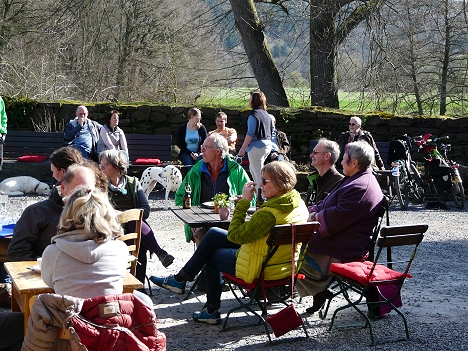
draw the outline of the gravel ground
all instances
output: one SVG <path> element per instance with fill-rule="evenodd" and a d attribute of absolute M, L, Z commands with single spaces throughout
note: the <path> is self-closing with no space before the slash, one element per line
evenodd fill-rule
<path fill-rule="evenodd" d="M 468 285 L 466 281 L 468 242 L 468 210 L 459 210 L 453 207 L 447 210 L 427 210 L 421 205 L 411 205 L 407 211 L 402 211 L 392 204 L 390 214 L 390 224 L 428 223 L 429 229 L 412 266 L 413 279 L 407 280 L 402 292 L 403 305 L 401 309 L 407 317 L 410 331 L 411 341 L 385 344 L 371 347 L 368 330 L 359 328 L 342 330 L 327 331 L 330 320 L 329 316 L 323 321 L 315 315 L 304 314 L 312 299 L 306 298 L 296 304 L 297 309 L 303 316 L 310 339 L 292 342 L 291 337 L 302 336 L 303 332 L 299 329 L 280 338 L 281 343 L 270 345 L 262 327 L 258 326 L 221 333 L 221 327 L 195 323 L 191 320 L 192 312 L 202 308 L 205 297 L 201 293 L 185 302 L 181 296 L 152 285 L 154 306 L 158 319 L 158 328 L 167 335 L 167 350 L 238 350 L 249 349 L 294 350 L 298 349 L 309 350 L 466 350 L 468 343 L 468 332 L 466 324 L 468 305 L 465 297 Z M 148 275 L 166 275 L 176 273 L 193 253 L 193 245 L 185 242 L 182 223 L 171 212 L 163 210 L 163 192 L 153 192 L 150 197 L 152 212 L 149 221 L 162 247 L 177 258 L 166 270 L 154 256 L 148 263 Z M 397 313 L 393 312 L 373 324 L 376 338 L 395 338 L 405 334 Z M 9 209 L 19 212 L 26 201 L 38 201 L 44 199 L 34 196 L 10 197 Z M 224 292 L 222 298 L 221 317 L 236 303 L 230 292 Z M 349 309 L 341 312 L 338 322 L 360 321 L 356 312 Z M 342 304 L 343 300 L 332 301 L 331 311 Z M 240 314 L 234 316 L 234 322 L 238 317 L 247 318 Z"/>

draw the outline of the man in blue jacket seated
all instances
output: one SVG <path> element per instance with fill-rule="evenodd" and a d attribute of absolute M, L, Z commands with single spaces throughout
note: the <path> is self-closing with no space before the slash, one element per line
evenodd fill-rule
<path fill-rule="evenodd" d="M 93 160 L 97 162 L 98 161 L 97 146 L 100 136 L 100 130 L 102 126 L 98 123 L 89 119 L 88 116 L 88 109 L 84 106 L 78 106 L 76 113 L 76 118 L 68 122 L 65 127 L 64 138 L 65 145 L 69 145 L 75 147 L 82 153 L 84 158 Z"/>

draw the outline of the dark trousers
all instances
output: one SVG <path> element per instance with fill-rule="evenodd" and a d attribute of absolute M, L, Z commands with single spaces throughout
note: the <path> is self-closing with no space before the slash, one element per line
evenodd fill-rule
<path fill-rule="evenodd" d="M 209 308 L 219 309 L 223 282 L 221 272 L 225 272 L 231 275 L 235 275 L 236 259 L 236 253 L 240 246 L 227 240 L 227 231 L 219 228 L 210 228 L 203 238 L 193 255 L 179 273 L 185 280 L 193 280 L 196 275 L 206 266 L 207 296 L 207 304 Z"/>

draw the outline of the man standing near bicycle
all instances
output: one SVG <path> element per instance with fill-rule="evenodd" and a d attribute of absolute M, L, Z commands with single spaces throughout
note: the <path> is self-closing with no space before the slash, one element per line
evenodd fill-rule
<path fill-rule="evenodd" d="M 351 116 L 349 123 L 349 131 L 341 133 L 340 137 L 336 140 L 340 148 L 340 157 L 337 163 L 337 166 L 341 172 L 341 161 L 342 161 L 346 144 L 356 141 L 363 140 L 370 144 L 373 147 L 375 160 L 372 164 L 372 168 L 375 170 L 384 170 L 385 166 L 383 162 L 374 140 L 370 132 L 361 129 L 362 124 L 362 120 L 356 116 Z"/>

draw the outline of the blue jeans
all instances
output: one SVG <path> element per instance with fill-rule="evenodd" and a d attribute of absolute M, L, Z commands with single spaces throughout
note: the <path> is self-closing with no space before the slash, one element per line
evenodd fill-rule
<path fill-rule="evenodd" d="M 194 160 L 191 156 L 190 154 L 180 152 L 182 153 L 179 154 L 179 158 L 182 163 L 184 167 L 182 167 L 181 172 L 184 179 L 185 177 L 185 175 L 189 172 L 192 167 L 198 160 Z"/>
<path fill-rule="evenodd" d="M 219 228 L 210 228 L 200 243 L 193 255 L 179 273 L 186 281 L 191 280 L 206 266 L 207 296 L 207 306 L 214 309 L 219 309 L 223 282 L 221 272 L 225 272 L 231 275 L 235 275 L 236 259 L 236 253 L 240 245 L 230 242 L 227 238 L 227 231 Z"/>
<path fill-rule="evenodd" d="M 179 158 L 183 165 L 188 166 L 194 165 L 196 162 L 197 161 L 193 159 L 190 154 L 180 152 L 182 153 L 179 154 Z"/>

